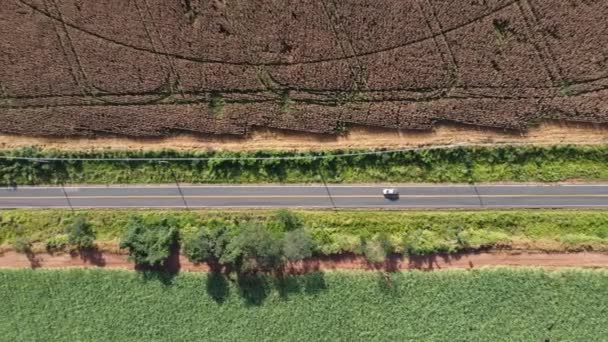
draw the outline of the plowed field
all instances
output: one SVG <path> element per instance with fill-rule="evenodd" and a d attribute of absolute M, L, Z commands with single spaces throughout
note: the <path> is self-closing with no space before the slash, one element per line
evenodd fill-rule
<path fill-rule="evenodd" d="M 5 0 L 0 8 L 0 133 L 55 136 L 96 135 L 161 136 L 177 132 L 246 135 L 254 126 L 320 133 L 339 133 L 353 125 L 423 130 L 445 121 L 521 131 L 544 119 L 597 123 L 608 123 L 608 2 L 596 0 L 384 0 L 381 5 L 375 0 L 257 0 L 237 1 L 215 0 Z"/>

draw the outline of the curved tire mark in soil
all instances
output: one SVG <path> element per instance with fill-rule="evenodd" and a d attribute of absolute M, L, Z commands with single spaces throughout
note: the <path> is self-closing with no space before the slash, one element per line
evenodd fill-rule
<path fill-rule="evenodd" d="M 219 64 L 243 66 L 289 66 L 314 64 L 347 60 L 391 51 L 424 42 L 431 39 L 435 39 L 451 32 L 475 23 L 495 14 L 506 8 L 518 2 L 519 0 L 510 1 L 481 15 L 454 26 L 433 34 L 429 36 L 416 39 L 392 46 L 380 49 L 360 53 L 356 55 L 349 55 L 342 57 L 311 60 L 296 62 L 239 62 L 202 58 L 184 55 L 163 51 L 156 51 L 146 48 L 118 41 L 84 28 L 78 26 L 55 16 L 23 0 L 14 0 L 21 4 L 30 8 L 36 12 L 53 20 L 58 21 L 74 29 L 110 43 L 140 51 L 154 54 L 158 54 L 179 59 L 208 64 Z"/>

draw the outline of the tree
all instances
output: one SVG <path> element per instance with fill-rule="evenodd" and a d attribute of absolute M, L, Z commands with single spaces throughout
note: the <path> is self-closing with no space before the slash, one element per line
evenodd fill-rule
<path fill-rule="evenodd" d="M 95 234 L 92 229 L 90 224 L 86 220 L 86 218 L 82 216 L 78 216 L 72 224 L 68 228 L 68 241 L 69 245 L 76 247 L 78 249 L 88 249 L 94 247 Z"/>
<path fill-rule="evenodd" d="M 249 272 L 252 271 L 273 269 L 281 265 L 281 241 L 269 232 L 264 226 L 257 222 L 245 222 L 240 225 L 241 232 L 233 238 L 227 246 L 226 253 L 221 257 L 220 262 L 226 264 L 234 264 L 239 271 Z"/>
<path fill-rule="evenodd" d="M 225 227 L 221 227 L 211 230 L 205 227 L 202 227 L 193 238 L 192 238 L 185 242 L 184 252 L 190 261 L 199 263 L 211 260 L 214 261 L 218 261 L 223 256 L 229 241 L 228 229 Z"/>
<path fill-rule="evenodd" d="M 120 242 L 120 248 L 125 248 L 129 250 L 129 259 L 135 261 L 138 265 L 154 267 L 163 266 L 170 255 L 172 247 L 177 243 L 177 230 L 173 227 L 172 222 L 164 220 L 150 224 L 146 223 L 139 217 L 132 217 L 128 225 L 127 231 Z"/>
<path fill-rule="evenodd" d="M 309 235 L 302 229 L 297 229 L 286 233 L 283 239 L 283 254 L 286 259 L 290 261 L 295 261 L 304 259 L 312 256 L 312 241 Z"/>

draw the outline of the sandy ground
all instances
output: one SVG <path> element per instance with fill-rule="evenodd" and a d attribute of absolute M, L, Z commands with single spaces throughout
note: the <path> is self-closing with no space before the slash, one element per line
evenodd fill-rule
<path fill-rule="evenodd" d="M 528 251 L 491 251 L 483 252 L 433 255 L 429 256 L 405 258 L 396 257 L 388 259 L 384 264 L 372 265 L 363 258 L 355 255 L 345 255 L 311 259 L 304 262 L 299 262 L 286 266 L 286 271 L 297 273 L 321 270 L 350 269 L 360 269 L 371 270 L 375 269 L 396 270 L 418 269 L 427 270 L 456 269 L 466 269 L 497 266 L 527 266 L 555 268 L 564 267 L 608 268 L 608 254 L 588 252 L 568 253 L 551 253 Z M 126 269 L 131 270 L 135 269 L 134 264 L 128 261 L 126 255 L 96 252 L 87 253 L 87 255 L 71 255 L 67 253 L 54 255 L 43 253 L 27 255 L 9 251 L 0 255 L 0 268 L 59 268 L 82 267 L 97 267 Z M 171 262 L 173 271 L 209 271 L 209 267 L 205 265 L 196 265 L 190 262 L 183 256 L 178 256 Z"/>
<path fill-rule="evenodd" d="M 430 132 L 377 129 L 366 127 L 352 127 L 347 135 L 341 136 L 320 135 L 274 130 L 256 130 L 247 138 L 220 136 L 220 137 L 180 135 L 159 139 L 136 139 L 112 137 L 94 138 L 39 138 L 0 134 L 0 148 L 4 149 L 28 146 L 66 150 L 87 150 L 116 149 L 148 150 L 159 149 L 195 150 L 307 150 L 363 148 L 392 148 L 460 144 L 526 143 L 533 144 L 554 144 L 558 143 L 581 144 L 595 144 L 608 143 L 608 125 L 598 125 L 554 122 L 546 122 L 530 129 L 524 133 L 518 133 L 452 124 L 442 124 L 437 126 L 435 130 Z"/>

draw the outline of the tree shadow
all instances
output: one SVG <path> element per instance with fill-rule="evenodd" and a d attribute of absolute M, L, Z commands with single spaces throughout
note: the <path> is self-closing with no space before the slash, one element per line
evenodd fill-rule
<path fill-rule="evenodd" d="M 175 278 L 178 274 L 181 268 L 180 257 L 180 247 L 178 243 L 174 243 L 171 248 L 169 256 L 162 265 L 147 265 L 135 264 L 135 270 L 141 274 L 144 281 L 158 281 L 167 286 L 171 286 L 174 284 Z"/>
<path fill-rule="evenodd" d="M 40 268 L 41 266 L 41 260 L 40 258 L 36 256 L 36 254 L 29 249 L 28 249 L 24 251 L 24 252 L 32 269 Z"/>
<path fill-rule="evenodd" d="M 219 272 L 212 271 L 207 275 L 206 280 L 206 292 L 216 303 L 221 304 L 225 302 L 229 295 L 230 291 L 230 287 L 227 278 L 223 273 Z"/>
<path fill-rule="evenodd" d="M 181 253 L 181 249 L 179 243 L 174 243 L 171 247 L 169 257 L 165 261 L 162 267 L 165 272 L 170 273 L 176 274 L 180 272 L 181 266 L 180 257 Z"/>
<path fill-rule="evenodd" d="M 400 254 L 393 253 L 388 256 L 384 263 L 384 269 L 388 272 L 395 272 L 399 271 L 400 268 L 400 264 L 403 260 L 403 256 Z"/>
<path fill-rule="evenodd" d="M 458 260 L 462 258 L 463 252 L 458 253 L 451 254 L 447 253 L 441 253 L 426 255 L 413 255 L 409 256 L 408 268 L 412 269 L 416 269 L 426 271 L 430 271 L 443 268 L 439 265 L 439 260 L 443 261 L 444 264 L 448 265 L 454 260 Z"/>
<path fill-rule="evenodd" d="M 273 283 L 275 288 L 276 288 L 279 295 L 282 299 L 287 299 L 290 294 L 295 293 L 299 293 L 302 291 L 302 287 L 296 276 L 282 274 L 278 274 L 274 279 Z"/>
<path fill-rule="evenodd" d="M 237 279 L 236 284 L 238 288 L 239 294 L 244 300 L 247 306 L 260 306 L 270 293 L 270 287 L 265 276 L 258 273 L 242 273 L 237 275 Z"/>
<path fill-rule="evenodd" d="M 161 268 L 156 267 L 152 267 L 136 266 L 135 268 L 137 272 L 141 274 L 142 278 L 145 282 L 151 282 L 155 281 L 159 282 L 165 286 L 170 286 L 174 285 L 176 273 L 167 272 Z"/>
<path fill-rule="evenodd" d="M 305 294 L 314 295 L 318 294 L 322 291 L 327 289 L 327 285 L 325 281 L 324 272 L 315 272 L 303 275 L 303 288 Z"/>
<path fill-rule="evenodd" d="M 261 305 L 273 289 L 277 291 L 279 295 L 282 299 L 287 299 L 290 294 L 302 293 L 306 295 L 315 295 L 327 289 L 327 286 L 323 272 L 316 272 L 297 275 L 288 274 L 278 271 L 275 273 L 257 273 L 238 274 L 236 285 L 239 291 L 240 296 L 245 300 L 246 305 L 252 305 L 257 306 Z"/>
<path fill-rule="evenodd" d="M 383 294 L 395 297 L 398 296 L 397 285 L 393 277 L 393 273 L 386 271 L 380 271 L 376 273 L 378 276 L 377 281 L 378 287 Z"/>
<path fill-rule="evenodd" d="M 70 251 L 70 255 L 73 257 L 79 257 L 83 262 L 88 263 L 95 266 L 102 267 L 106 265 L 106 262 L 102 252 L 95 248 L 89 249 L 79 249 L 74 251 Z M 51 255 L 53 253 L 49 252 Z"/>

